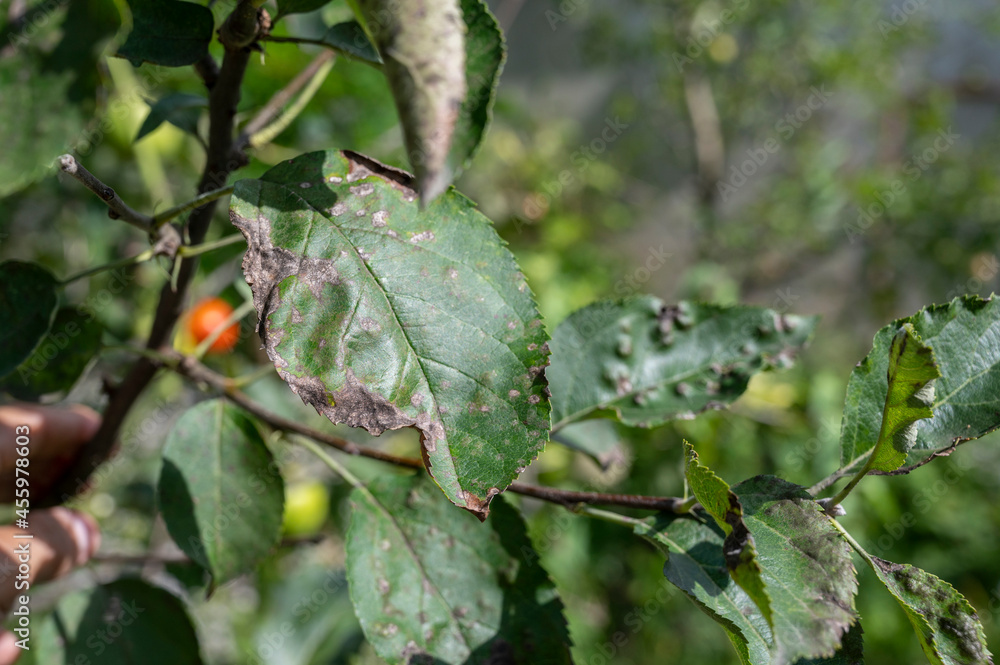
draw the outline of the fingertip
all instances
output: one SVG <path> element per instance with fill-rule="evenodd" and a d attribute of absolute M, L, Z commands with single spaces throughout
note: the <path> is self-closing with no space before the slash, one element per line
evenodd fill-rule
<path fill-rule="evenodd" d="M 75 564 L 79 566 L 87 563 L 100 546 L 100 532 L 97 523 L 91 516 L 74 510 L 64 509 L 66 513 L 76 548 Z"/>
<path fill-rule="evenodd" d="M 102 421 L 100 414 L 91 408 L 80 404 L 74 404 L 69 407 L 70 411 L 80 416 L 79 433 L 83 441 L 88 441 L 94 437 L 99 429 Z"/>
<path fill-rule="evenodd" d="M 16 645 L 16 638 L 13 633 L 5 631 L 0 634 L 0 665 L 13 665 L 19 659 L 22 650 Z"/>

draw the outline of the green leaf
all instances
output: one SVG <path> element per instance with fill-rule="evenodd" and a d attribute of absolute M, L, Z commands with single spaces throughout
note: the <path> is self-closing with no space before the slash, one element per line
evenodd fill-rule
<path fill-rule="evenodd" d="M 19 190 L 51 172 L 56 157 L 73 149 L 89 150 L 87 125 L 93 118 L 103 94 L 98 63 L 109 40 L 116 32 L 121 22 L 113 0 L 75 0 L 68 3 L 38 3 L 26 13 L 24 24 L 5 23 L 7 11 L 0 11 L 0 44 L 6 49 L 0 60 L 0 116 L 0 145 L 4 146 L 0 167 L 0 198 Z"/>
<path fill-rule="evenodd" d="M 857 586 L 856 573 L 851 560 L 850 548 L 820 507 L 803 488 L 773 476 L 757 476 L 732 487 L 742 507 L 743 519 L 754 542 L 773 617 L 772 663 L 792 663 L 800 658 L 833 657 L 849 627 L 858 620 L 853 607 Z"/>
<path fill-rule="evenodd" d="M 910 456 L 911 463 L 919 451 L 940 450 L 957 442 L 979 438 L 1000 426 L 1000 346 L 995 342 L 1000 334 L 1000 299 L 983 300 L 974 296 L 963 296 L 946 305 L 930 306 L 910 317 L 898 320 L 880 330 L 875 337 L 872 351 L 852 372 L 847 388 L 841 436 L 842 466 L 849 466 L 866 457 L 879 438 L 882 410 L 888 395 L 887 375 L 892 341 L 900 328 L 909 323 L 924 345 L 932 348 L 940 376 L 934 383 L 933 418 L 916 422 L 916 434 Z"/>
<path fill-rule="evenodd" d="M 546 372 L 551 387 L 554 429 L 604 410 L 611 410 L 626 425 L 652 427 L 676 418 L 691 418 L 700 411 L 725 407 L 744 392 L 753 373 L 788 363 L 807 341 L 815 326 L 817 318 L 781 315 L 769 309 L 746 306 L 727 307 L 686 302 L 670 307 L 654 296 L 642 296 L 620 301 L 600 301 L 575 312 L 559 325 L 552 338 L 552 364 Z"/>
<path fill-rule="evenodd" d="M 278 10 L 275 21 L 289 14 L 311 12 L 321 8 L 332 0 L 277 0 Z"/>
<path fill-rule="evenodd" d="M 254 423 L 243 411 L 221 399 L 202 402 L 186 411 L 175 424 L 166 441 L 158 490 L 159 506 L 170 534 L 179 547 L 192 559 L 205 567 L 212 575 L 216 586 L 251 570 L 274 548 L 280 536 L 283 508 L 283 485 L 281 477 L 275 470 L 275 462 Z"/>
<path fill-rule="evenodd" d="M 722 545 L 730 575 L 748 594 L 760 610 L 769 626 L 773 626 L 773 617 L 770 598 L 766 589 L 762 570 L 758 560 L 753 538 L 743 520 L 742 507 L 737 497 L 730 489 L 729 485 L 706 466 L 702 465 L 692 445 L 685 440 L 685 475 L 692 492 L 702 506 L 715 520 L 727 537 Z"/>
<path fill-rule="evenodd" d="M 462 108 L 467 96 L 465 27 L 459 0 L 440 0 L 428 3 L 423 0 L 357 0 L 363 25 L 377 47 L 384 63 L 383 67 L 399 113 L 409 160 L 414 170 L 422 206 L 426 205 L 447 189 L 453 176 L 448 164 L 453 138 Z"/>
<path fill-rule="evenodd" d="M 614 463 L 621 463 L 625 461 L 625 454 L 622 448 L 622 438 L 618 431 L 616 423 L 607 419 L 594 419 L 568 425 L 552 435 L 552 440 L 571 448 L 582 452 L 589 456 L 605 470 L 609 469 Z"/>
<path fill-rule="evenodd" d="M 0 262 L 0 318 L 4 323 L 0 328 L 0 377 L 6 376 L 27 359 L 49 329 L 58 305 L 57 282 L 49 271 L 36 264 L 14 261 Z"/>
<path fill-rule="evenodd" d="M 69 631 L 75 637 L 66 647 L 65 663 L 92 663 L 96 657 L 102 665 L 135 665 L 140 662 L 144 665 L 199 665 L 203 662 L 199 650 L 197 636 L 182 602 L 172 594 L 139 579 L 124 578 L 97 587 L 91 592 L 88 605 L 78 624 Z"/>
<path fill-rule="evenodd" d="M 42 396 L 70 390 L 100 350 L 103 328 L 93 316 L 70 307 L 58 309 L 48 332 L 34 350 L 30 357 L 19 365 L 17 369 L 0 382 L 0 389 L 21 400 L 36 401 Z"/>
<path fill-rule="evenodd" d="M 948 583 L 923 570 L 908 564 L 896 564 L 868 554 L 855 542 L 851 543 L 902 607 L 914 628 L 922 649 L 930 662 L 936 665 L 977 665 L 992 664 L 992 657 L 987 647 L 983 627 L 975 611 L 966 599 Z"/>
<path fill-rule="evenodd" d="M 192 135 L 198 136 L 198 123 L 204 109 L 208 109 L 208 99 L 202 95 L 183 93 L 173 93 L 163 97 L 151 104 L 150 111 L 135 137 L 136 142 L 159 127 L 165 121 Z"/>
<path fill-rule="evenodd" d="M 207 55 L 209 45 L 213 39 L 214 19 L 211 10 L 197 4 L 175 0 L 127 0 L 132 13 L 132 29 L 125 42 L 119 49 L 117 55 L 127 59 L 137 68 L 144 62 L 166 66 L 176 67 L 194 64 Z"/>
<path fill-rule="evenodd" d="M 404 427 L 419 428 L 429 471 L 450 500 L 485 519 L 490 499 L 509 485 L 544 446 L 549 428 L 549 408 L 543 371 L 547 361 L 546 337 L 525 280 L 488 220 L 465 198 L 451 191 L 423 212 L 417 206 L 410 176 L 355 153 L 330 151 L 303 155 L 270 169 L 260 180 L 239 180 L 232 198 L 231 219 L 249 240 L 243 269 L 253 292 L 265 346 L 280 375 L 304 401 L 335 422 L 364 428 L 373 434 Z"/>
<path fill-rule="evenodd" d="M 424 478 L 388 476 L 352 493 L 353 509 L 347 539 L 347 566 L 351 597 L 366 636 L 379 656 L 391 664 L 429 662 L 468 665 L 485 665 L 498 662 L 549 664 L 570 663 L 569 640 L 561 603 L 528 538 L 520 514 L 503 500 L 498 500 L 488 524 L 480 524 L 470 515 L 457 513 Z"/>
<path fill-rule="evenodd" d="M 730 576 L 723 551 L 724 533 L 716 526 L 703 523 L 692 518 L 661 515 L 649 520 L 647 525 L 637 526 L 635 532 L 650 541 L 667 556 L 663 571 L 666 578 L 683 591 L 703 612 L 722 625 L 740 657 L 743 665 L 770 665 L 771 629 L 756 604 Z"/>
<path fill-rule="evenodd" d="M 931 407 L 934 397 L 934 380 L 940 376 L 931 348 L 922 343 L 919 336 L 914 332 L 912 324 L 905 323 L 894 336 L 891 344 L 887 374 L 887 394 L 878 438 L 869 463 L 870 468 L 883 471 L 894 471 L 904 464 L 916 437 L 918 421 L 932 417 L 933 413 Z"/>
<path fill-rule="evenodd" d="M 321 39 L 325 44 L 336 50 L 364 61 L 378 65 L 382 65 L 382 60 L 376 48 L 369 40 L 362 26 L 356 21 L 348 21 L 336 24 L 329 28 Z"/>
<path fill-rule="evenodd" d="M 499 24 L 484 0 L 461 0 L 461 9 L 467 32 L 465 40 L 466 59 L 465 68 L 467 94 L 459 112 L 447 161 L 451 180 L 455 179 L 469 164 L 480 146 L 490 122 L 500 76 L 506 57 L 506 45 Z"/>

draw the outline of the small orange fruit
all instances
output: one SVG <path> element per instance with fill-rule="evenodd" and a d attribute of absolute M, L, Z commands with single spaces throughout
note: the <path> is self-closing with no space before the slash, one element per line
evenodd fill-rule
<path fill-rule="evenodd" d="M 188 312 L 186 323 L 187 330 L 198 344 L 211 335 L 232 314 L 233 309 L 228 302 L 218 297 L 210 297 L 201 301 Z M 232 350 L 239 339 L 239 326 L 234 323 L 220 334 L 209 348 L 209 352 L 224 353 Z"/>

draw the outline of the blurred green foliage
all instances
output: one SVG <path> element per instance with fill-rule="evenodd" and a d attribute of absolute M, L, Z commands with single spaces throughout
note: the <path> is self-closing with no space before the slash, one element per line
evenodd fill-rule
<path fill-rule="evenodd" d="M 458 186 L 492 218 L 520 261 L 550 330 L 571 311 L 601 297 L 643 290 L 670 301 L 688 298 L 760 304 L 799 314 L 824 314 L 813 344 L 793 370 L 759 376 L 735 407 L 657 429 L 628 431 L 626 459 L 603 472 L 589 458 L 554 444 L 526 471 L 526 479 L 564 487 L 669 495 L 683 494 L 681 439 L 694 441 L 703 461 L 731 483 L 765 471 L 808 486 L 837 468 L 840 414 L 847 377 L 882 324 L 963 292 L 987 295 L 998 285 L 1000 242 L 999 18 L 985 3 L 898 2 L 838 2 L 602 0 L 491 1 L 507 32 L 510 54 L 491 130 L 480 153 Z M 571 516 L 564 509 L 523 500 L 532 537 L 565 601 L 578 664 L 736 663 L 736 656 L 714 623 L 664 584 L 661 555 L 618 526 Z M 288 482 L 317 478 L 331 487 L 331 514 L 319 543 L 280 549 L 258 575 L 219 588 L 209 602 L 197 570 L 173 583 L 190 596 L 209 663 L 267 662 L 378 663 L 365 645 L 336 578 L 325 598 L 309 596 L 342 561 L 347 489 L 287 442 L 271 440 Z M 917 565 L 953 583 L 978 610 L 991 643 L 1000 645 L 1000 441 L 994 434 L 906 477 L 868 479 L 859 486 L 842 521 L 872 554 Z M 170 92 L 202 93 L 194 72 L 109 60 L 101 67 L 106 93 L 98 99 L 110 128 L 82 161 L 139 211 L 160 210 L 191 197 L 204 157 L 198 140 L 167 123 L 133 143 L 152 101 Z M 107 218 L 105 206 L 73 180 L 48 176 L 0 203 L 0 257 L 37 261 L 62 276 L 141 251 L 146 241 L 137 231 Z M 94 491 L 77 502 L 101 521 L 106 552 L 169 551 L 153 498 L 161 445 L 174 418 L 200 394 L 166 374 L 144 394 L 123 432 L 121 454 L 98 473 Z M 405 167 L 396 111 L 381 73 L 342 57 L 303 115 L 238 176 L 252 176 L 302 151 L 347 147 Z M 64 300 L 91 306 L 105 325 L 108 351 L 69 398 L 99 406 L 101 376 L 119 377 L 129 358 L 113 346 L 143 339 L 165 274 L 163 265 L 149 264 L 71 284 Z M 862 572 L 859 601 L 868 663 L 923 662 L 905 615 L 869 572 Z M 244 120 L 311 59 L 312 48 L 271 42 L 251 61 L 238 113 Z M 238 245 L 205 256 L 192 295 L 241 299 Z M 271 375 L 248 389 L 271 409 L 323 428 L 331 428 Z M 275 33 L 320 38 L 328 25 L 351 17 L 345 2 L 334 2 L 318 12 L 286 16 Z M 267 362 L 249 319 L 237 353 L 209 361 L 220 371 L 237 376 Z M 309 650 L 269 645 L 282 658 L 264 659 L 266 640 L 283 619 L 308 628 Z M 358 441 L 413 455 L 417 445 L 410 432 L 380 438 L 334 428 Z M 362 479 L 391 471 L 373 461 L 348 461 Z M 235 232 L 221 212 L 209 238 Z M 670 257 L 658 270 L 646 268 L 652 250 Z M 943 130 L 958 137 L 934 147 Z"/>

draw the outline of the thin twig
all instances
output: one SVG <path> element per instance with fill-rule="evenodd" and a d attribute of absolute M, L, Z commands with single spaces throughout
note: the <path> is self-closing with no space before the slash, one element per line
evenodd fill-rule
<path fill-rule="evenodd" d="M 956 450 L 958 446 L 970 439 L 957 440 L 942 450 L 936 451 L 924 459 L 912 465 L 908 466 L 892 471 L 885 471 L 875 470 L 870 472 L 870 475 L 891 476 L 905 475 L 916 469 L 921 467 L 939 457 L 946 457 Z"/>
<path fill-rule="evenodd" d="M 243 128 L 234 145 L 234 151 L 241 151 L 250 145 L 250 138 L 274 120 L 279 114 L 284 106 L 289 103 L 296 94 L 306 86 L 323 65 L 334 58 L 336 54 L 331 51 L 323 51 L 316 56 L 304 69 L 283 88 L 276 93 L 272 97 Z"/>
<path fill-rule="evenodd" d="M 955 441 L 946 448 L 936 451 L 915 464 L 897 469 L 893 471 L 870 470 L 867 475 L 890 476 L 906 475 L 940 457 L 950 456 L 961 444 L 965 443 L 968 439 Z M 836 471 L 814 485 L 808 491 L 812 496 L 816 496 L 842 478 L 852 474 L 854 468 L 859 460 L 855 460 L 851 464 Z"/>
<path fill-rule="evenodd" d="M 308 83 L 294 102 L 290 105 L 271 123 L 249 137 L 248 144 L 250 148 L 258 148 L 271 142 L 279 135 L 298 117 L 321 86 L 333 65 L 333 59 L 329 58 L 323 62 L 310 79 Z"/>
<path fill-rule="evenodd" d="M 413 469 L 424 469 L 421 459 L 398 456 L 379 450 L 363 446 L 339 437 L 322 432 L 270 412 L 234 386 L 232 381 L 206 367 L 193 358 L 172 350 L 164 350 L 164 354 L 170 359 L 170 368 L 193 380 L 207 384 L 222 391 L 226 397 L 275 429 L 299 434 L 352 455 L 361 456 Z M 508 489 L 512 492 L 569 507 L 581 504 L 597 504 L 676 513 L 685 513 L 690 511 L 692 504 L 676 497 L 662 497 L 565 490 L 524 484 L 515 482 Z"/>
<path fill-rule="evenodd" d="M 207 203 L 223 197 L 233 192 L 234 186 L 230 185 L 202 193 L 191 200 L 168 209 L 153 216 L 152 221 L 154 227 L 158 227 L 163 224 L 188 211 L 199 207 Z"/>
<path fill-rule="evenodd" d="M 199 194 L 225 186 L 229 173 L 245 164 L 245 160 L 233 159 L 234 123 L 242 83 L 251 53 L 245 44 L 233 44 L 222 39 L 225 53 L 215 81 L 204 75 L 210 67 L 205 60 L 198 69 L 209 88 L 209 138 L 205 166 L 198 187 Z M 87 487 L 88 480 L 93 471 L 108 458 L 114 449 L 119 429 L 138 398 L 153 378 L 161 365 L 148 357 L 141 357 L 133 363 L 122 382 L 116 386 L 103 413 L 99 430 L 47 495 L 39 498 L 40 507 L 63 503 Z M 183 308 L 188 286 L 195 273 L 198 258 L 176 258 L 176 281 L 162 287 L 151 330 L 146 342 L 146 349 L 159 349 L 167 343 Z M 187 220 L 187 236 L 192 245 L 203 242 L 217 206 L 217 199 L 193 210 Z M 246 35 L 248 30 L 257 30 L 258 15 L 255 8 L 252 12 L 234 10 L 227 21 L 230 25 L 228 34 Z M 177 232 L 173 225 L 164 224 L 160 229 Z M 238 9 L 246 10 L 247 0 L 241 0 Z M 232 25 L 238 18 L 243 25 Z"/>
<path fill-rule="evenodd" d="M 64 154 L 57 159 L 61 170 L 75 178 L 100 198 L 109 208 L 109 216 L 114 219 L 120 219 L 142 230 L 149 231 L 153 228 L 153 218 L 138 212 L 127 205 L 118 195 L 113 188 L 105 184 L 79 163 L 72 155 Z"/>

